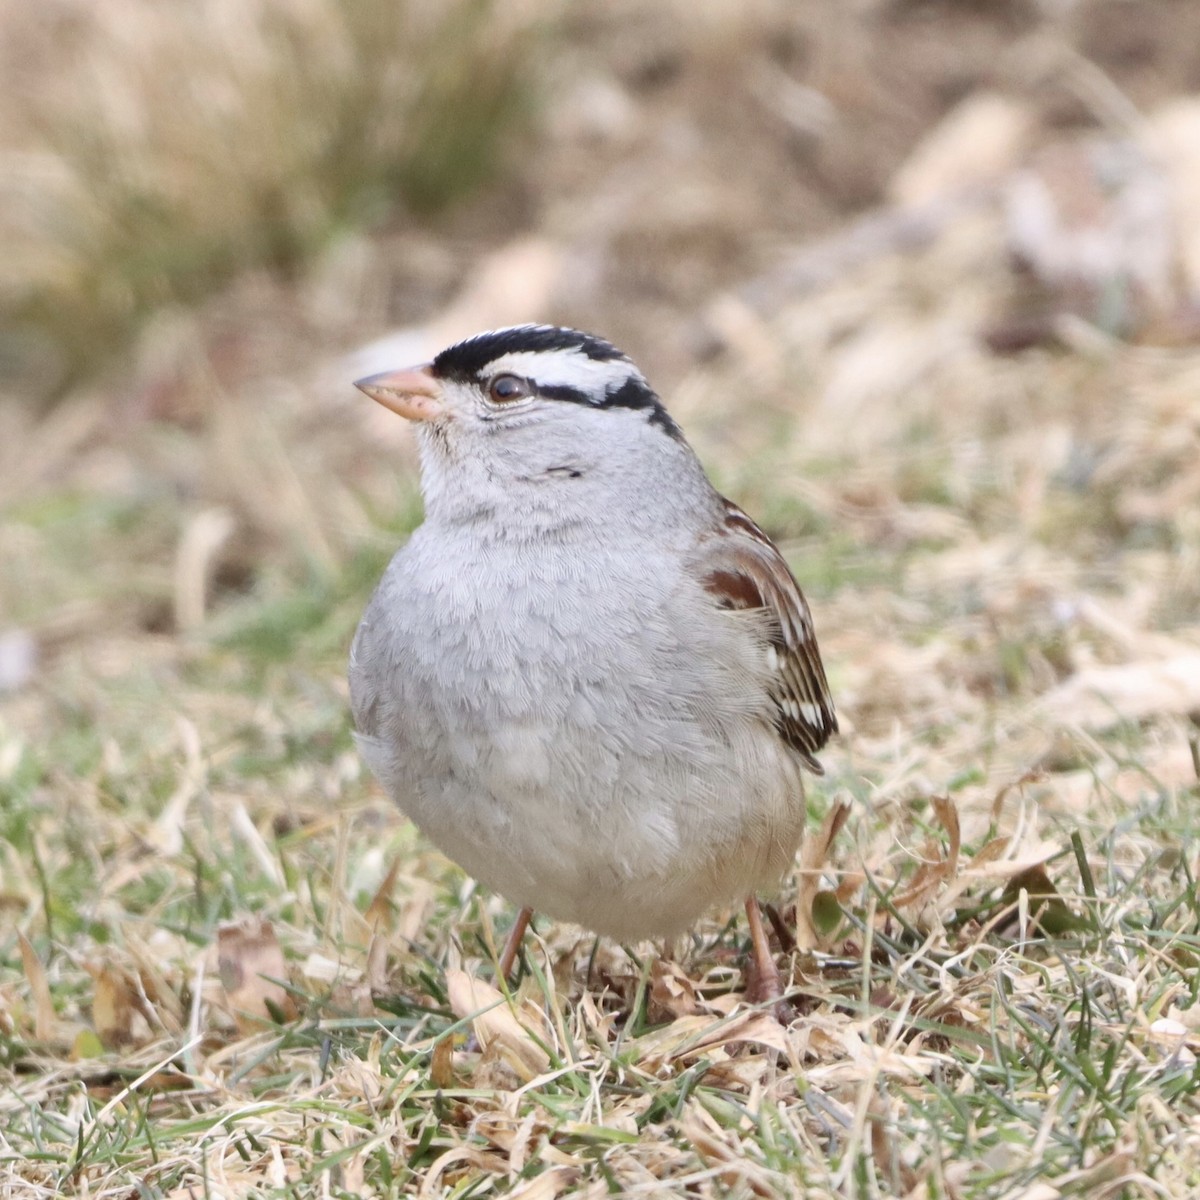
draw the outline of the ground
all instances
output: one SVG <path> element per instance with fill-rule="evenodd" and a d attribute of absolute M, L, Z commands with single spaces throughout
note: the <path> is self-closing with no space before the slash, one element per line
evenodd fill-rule
<path fill-rule="evenodd" d="M 0 1196 L 615 1195 L 936 1197 L 1187 1196 L 1200 1189 L 1200 858 L 1193 815 L 1200 796 L 1200 247 L 1188 218 L 1200 196 L 1200 19 L 1190 3 L 577 4 L 564 17 L 537 5 L 382 8 L 210 1 L 194 23 L 138 0 L 89 5 L 1 8 L 7 204 L 0 383 Z M 344 672 L 348 642 L 376 577 L 421 513 L 410 435 L 347 381 L 490 324 L 531 318 L 570 321 L 613 337 L 646 369 L 718 483 L 777 539 L 810 599 L 842 726 L 809 790 L 810 836 L 776 900 L 790 1007 L 785 1025 L 740 1001 L 748 932 L 737 912 L 714 913 L 664 959 L 655 945 L 619 947 L 541 919 L 511 998 L 494 991 L 494 953 L 514 915 L 419 840 L 368 777 L 351 743 Z"/>

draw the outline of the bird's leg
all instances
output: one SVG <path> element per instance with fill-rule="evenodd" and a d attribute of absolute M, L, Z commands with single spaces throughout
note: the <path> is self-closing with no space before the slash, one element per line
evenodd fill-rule
<path fill-rule="evenodd" d="M 499 975 L 502 980 L 507 980 L 513 969 L 519 952 L 522 940 L 533 914 L 533 908 L 525 907 L 520 910 L 505 942 L 499 961 Z"/>
<path fill-rule="evenodd" d="M 766 903 L 761 906 L 764 913 L 769 921 L 783 951 L 789 953 L 796 948 L 796 941 L 795 937 L 784 921 L 778 909 L 774 904 Z"/>
<path fill-rule="evenodd" d="M 778 1002 L 782 996 L 782 986 L 779 972 L 773 957 L 758 902 L 753 895 L 745 900 L 745 909 L 751 931 L 753 975 L 747 990 L 748 999 L 756 1003 L 771 1001 Z"/>

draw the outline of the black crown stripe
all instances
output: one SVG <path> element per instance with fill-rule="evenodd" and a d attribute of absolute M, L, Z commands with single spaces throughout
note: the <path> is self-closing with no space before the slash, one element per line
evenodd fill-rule
<path fill-rule="evenodd" d="M 483 333 L 460 342 L 440 352 L 432 362 L 432 371 L 438 377 L 467 382 L 478 379 L 480 373 L 489 363 L 506 354 L 521 352 L 541 352 L 555 350 L 576 350 L 595 361 L 610 361 L 624 359 L 625 355 L 609 342 L 597 336 L 573 329 L 551 326 L 526 325 Z"/>

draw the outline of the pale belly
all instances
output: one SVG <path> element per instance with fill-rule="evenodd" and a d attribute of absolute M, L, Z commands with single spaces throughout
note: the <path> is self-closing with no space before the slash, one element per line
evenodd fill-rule
<path fill-rule="evenodd" d="M 754 787 L 753 754 L 745 755 L 746 771 L 691 772 L 677 760 L 652 764 L 625 758 L 623 766 L 573 752 L 565 763 L 548 743 L 525 755 L 506 754 L 503 767 L 493 761 L 487 770 L 426 772 L 411 759 L 402 765 L 395 747 L 360 738 L 363 755 L 403 809 L 430 840 L 474 878 L 512 902 L 623 940 L 679 932 L 707 910 L 775 886 L 791 863 L 803 832 L 804 806 L 799 769 L 790 761 L 773 774 L 775 786 Z M 585 778 L 594 764 L 596 779 Z"/>
<path fill-rule="evenodd" d="M 793 860 L 803 830 L 804 804 L 799 764 L 773 732 L 754 676 L 756 653 L 736 626 L 716 629 L 712 646 L 695 646 L 695 624 L 675 631 L 659 621 L 652 580 L 643 591 L 647 610 L 635 614 L 596 592 L 571 596 L 569 578 L 548 590 L 548 609 L 516 631 L 504 622 L 505 596 L 475 586 L 459 614 L 443 580 L 436 633 L 422 617 L 422 598 L 382 592 L 371 608 L 385 605 L 390 619 L 361 635 L 355 651 L 391 665 L 352 682 L 362 756 L 396 801 L 432 842 L 478 881 L 513 902 L 622 940 L 673 933 L 685 928 L 708 909 L 774 886 Z"/>

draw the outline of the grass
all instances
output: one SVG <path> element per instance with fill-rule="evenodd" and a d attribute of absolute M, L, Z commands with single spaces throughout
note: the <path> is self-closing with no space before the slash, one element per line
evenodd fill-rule
<path fill-rule="evenodd" d="M 986 561 L 962 567 L 963 538 L 918 538 L 898 553 L 892 535 L 813 530 L 813 508 L 780 500 L 774 523 L 802 577 L 811 576 L 834 686 L 854 732 L 827 756 L 829 774 L 812 785 L 813 838 L 834 801 L 849 803 L 850 819 L 823 859 L 817 891 L 785 887 L 783 903 L 812 903 L 813 947 L 787 955 L 796 1019 L 785 1029 L 737 1003 L 746 931 L 724 914 L 700 926 L 673 967 L 656 966 L 655 947 L 615 947 L 543 921 L 510 1009 L 485 983 L 510 913 L 419 842 L 368 781 L 350 743 L 343 676 L 345 648 L 371 582 L 417 512 L 395 475 L 361 510 L 402 514 L 383 528 L 370 516 L 338 546 L 336 572 L 287 551 L 273 554 L 249 587 L 213 593 L 209 619 L 192 632 L 146 629 L 146 608 L 171 610 L 164 561 L 188 517 L 156 496 L 139 503 L 105 500 L 82 484 L 47 490 L 10 507 L 3 538 L 21 552 L 10 598 L 22 623 L 89 604 L 105 614 L 43 663 L 36 687 L 7 701 L 0 740 L 0 836 L 7 932 L 0 936 L 2 1168 L 8 1195 L 368 1195 L 471 1195 L 1138 1196 L 1188 1194 L 1200 1177 L 1196 1003 L 1200 937 L 1193 821 L 1198 784 L 1179 716 L 1088 730 L 1059 721 L 1053 758 L 1029 709 L 1058 676 L 1044 662 L 1111 657 L 1111 633 L 1072 625 L 1049 637 L 1040 608 L 965 597 L 990 579 Z M 247 934 L 248 913 L 271 929 Z"/>
<path fill-rule="evenodd" d="M 388 556 L 420 518 L 411 445 L 343 386 L 340 342 L 308 317 L 329 286 L 308 250 L 370 222 L 384 192 L 436 207 L 473 184 L 456 167 L 503 130 L 521 91 L 520 30 L 494 6 L 462 5 L 415 30 L 414 56 L 459 48 L 423 85 L 346 71 L 340 48 L 393 61 L 398 29 L 425 9 L 250 5 L 237 56 L 222 61 L 219 25 L 154 29 L 169 63 L 195 48 L 197 82 L 231 72 L 244 105 L 306 61 L 314 83 L 284 144 L 247 176 L 273 125 L 197 123 L 135 88 L 153 136 L 135 152 L 110 113 L 91 130 L 79 109 L 57 114 L 44 142 L 85 193 L 106 147 L 179 185 L 178 146 L 200 146 L 207 207 L 198 215 L 186 190 L 155 197 L 147 244 L 130 247 L 137 172 L 112 174 L 104 237 L 66 239 L 69 272 L 26 270 L 22 303 L 66 361 L 106 330 L 145 339 L 131 390 L 163 396 L 164 411 L 129 409 L 126 381 L 72 390 L 55 410 L 0 405 L 0 636 L 14 629 L 38 649 L 34 673 L 0 698 L 0 1197 L 183 1197 L 767 1196 L 999 1200 L 1184 1196 L 1200 1190 L 1199 701 L 1164 669 L 1200 652 L 1196 350 L 1096 341 L 995 358 L 978 338 L 985 298 L 1008 291 L 1001 215 L 976 212 L 925 251 L 863 264 L 769 314 L 741 313 L 740 341 L 660 386 L 717 480 L 779 539 L 811 599 L 844 729 L 810 788 L 809 841 L 776 901 L 799 946 L 779 948 L 794 1018 L 784 1027 L 740 998 L 748 935 L 737 913 L 711 913 L 664 963 L 656 946 L 619 947 L 540 918 L 511 996 L 493 990 L 495 951 L 514 915 L 421 841 L 368 778 L 350 739 L 344 660 L 355 623 Z M 132 2 L 86 16 L 100 69 L 145 13 Z M 374 296 L 389 276 L 364 266 L 339 338 L 386 323 Z M 378 125 L 378 103 L 419 106 L 426 126 Z M 161 304 L 214 294 L 160 339 Z M 279 187 L 304 199 L 282 215 L 269 206 Z M 691 313 L 661 333 L 685 343 Z M 602 330 L 623 297 L 587 320 Z"/>
<path fill-rule="evenodd" d="M 795 979 L 804 1016 L 787 1033 L 760 1015 L 725 1015 L 739 933 L 714 930 L 691 952 L 693 979 L 704 1002 L 694 1015 L 653 1014 L 646 965 L 603 947 L 597 985 L 580 995 L 564 940 L 534 951 L 518 1000 L 518 1019 L 482 1052 L 460 1040 L 469 1022 L 449 1004 L 442 975 L 447 962 L 479 963 L 480 902 L 456 904 L 438 871 L 437 916 L 424 925 L 433 956 L 392 947 L 385 991 L 363 992 L 367 950 L 353 935 L 357 913 L 348 879 L 331 876 L 322 833 L 311 828 L 276 840 L 271 851 L 289 885 L 285 895 L 225 833 L 195 834 L 171 870 L 111 895 L 123 969 L 143 937 L 155 939 L 159 962 L 193 958 L 213 939 L 216 920 L 249 910 L 269 913 L 288 952 L 298 1015 L 288 1026 L 235 1036 L 228 1028 L 170 1029 L 137 1047 L 46 1068 L 52 1048 L 8 1035 L 4 1058 L 17 1072 L 6 1103 L 8 1171 L 47 1195 L 82 1186 L 104 1195 L 137 1181 L 144 1194 L 316 1194 L 484 1194 L 529 1186 L 638 1194 L 662 1185 L 708 1194 L 906 1194 L 923 1176 L 931 1194 L 998 1195 L 1044 1180 L 1065 1195 L 1134 1188 L 1145 1171 L 1173 1194 L 1184 1194 L 1195 1175 L 1192 1099 L 1198 1075 L 1187 1037 L 1160 1023 L 1194 1005 L 1198 927 L 1194 880 L 1183 855 L 1160 856 L 1132 872 L 1113 861 L 1128 849 L 1119 833 L 1096 847 L 1095 897 L 1085 894 L 1073 860 L 1051 866 L 1087 927 L 1083 935 L 1047 937 L 1032 927 L 997 934 L 998 906 L 949 915 L 939 932 L 923 933 L 889 899 L 900 880 L 875 880 L 844 912 L 847 925 L 835 952 L 799 959 Z M 346 864 L 361 864 L 378 845 L 378 813 L 361 812 L 332 835 Z M 87 1003 L 88 987 L 57 978 L 53 994 L 62 1014 Z M 300 961 L 314 952 L 330 956 L 340 973 L 316 987 Z M 413 850 L 392 821 L 385 852 Z M 59 923 L 56 944 L 78 942 L 81 931 Z M 427 856 L 403 868 L 427 871 Z M 194 883 L 180 895 L 179 873 Z"/>

